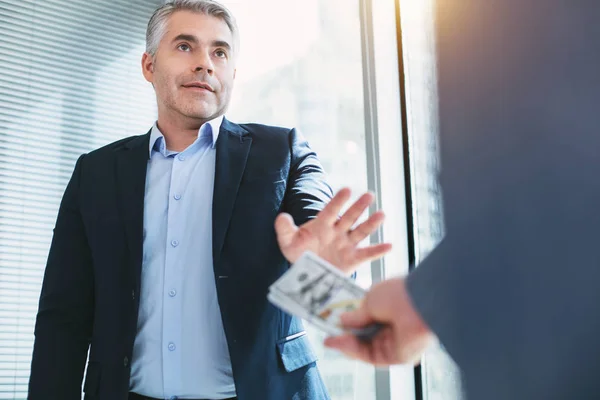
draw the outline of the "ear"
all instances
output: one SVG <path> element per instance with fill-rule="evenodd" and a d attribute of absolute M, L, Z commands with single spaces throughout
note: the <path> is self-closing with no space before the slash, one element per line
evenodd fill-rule
<path fill-rule="evenodd" d="M 153 83 L 154 69 L 154 57 L 148 53 L 144 52 L 141 62 L 142 70 L 144 77 L 148 82 Z"/>

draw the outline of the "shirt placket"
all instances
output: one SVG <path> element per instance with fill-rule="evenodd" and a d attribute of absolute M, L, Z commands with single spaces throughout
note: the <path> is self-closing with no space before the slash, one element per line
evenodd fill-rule
<path fill-rule="evenodd" d="M 183 321 L 181 298 L 182 276 L 182 261 L 181 247 L 184 240 L 183 234 L 181 220 L 180 212 L 186 164 L 186 156 L 180 153 L 174 156 L 168 197 L 168 211 L 166 245 L 163 297 L 163 333 L 162 340 L 163 362 L 163 373 L 165 397 L 179 392 L 180 386 L 180 376 L 177 372 L 182 364 L 182 336 L 181 329 Z"/>

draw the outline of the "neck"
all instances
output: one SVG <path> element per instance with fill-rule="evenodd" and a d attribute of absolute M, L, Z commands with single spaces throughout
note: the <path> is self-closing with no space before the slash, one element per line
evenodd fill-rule
<path fill-rule="evenodd" d="M 208 119 L 196 119 L 188 118 L 183 120 L 179 120 L 163 117 L 162 119 L 159 114 L 157 125 L 165 139 L 167 149 L 174 151 L 181 152 L 191 145 L 197 138 L 200 127 L 205 123 L 209 121 Z"/>

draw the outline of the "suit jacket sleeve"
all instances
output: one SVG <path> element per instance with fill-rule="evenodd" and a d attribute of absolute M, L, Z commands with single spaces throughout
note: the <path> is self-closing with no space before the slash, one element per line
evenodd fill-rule
<path fill-rule="evenodd" d="M 311 150 L 307 142 L 303 137 L 295 128 L 290 131 L 290 144 L 292 157 L 291 161 L 290 174 L 287 193 L 284 199 L 284 207 L 283 211 L 288 212 L 294 219 L 296 224 L 300 225 L 315 217 L 331 199 L 333 196 L 332 188 L 326 183 L 326 176 L 315 152 Z M 351 278 L 356 279 L 358 273 L 352 272 Z"/>
<path fill-rule="evenodd" d="M 94 310 L 94 285 L 91 256 L 80 212 L 80 185 L 84 155 L 77 162 L 75 168 L 60 205 L 44 276 L 35 329 L 35 339 L 29 386 L 29 400 L 58 399 L 68 400 L 81 399 L 81 383 L 92 330 Z"/>
<path fill-rule="evenodd" d="M 292 129 L 289 133 L 289 143 L 291 151 L 291 159 L 287 190 L 284 198 L 283 211 L 289 213 L 294 219 L 296 224 L 300 225 L 315 217 L 318 213 L 332 197 L 332 190 L 326 182 L 326 178 L 324 170 L 315 153 L 309 146 L 307 142 L 301 134 L 296 129 Z"/>

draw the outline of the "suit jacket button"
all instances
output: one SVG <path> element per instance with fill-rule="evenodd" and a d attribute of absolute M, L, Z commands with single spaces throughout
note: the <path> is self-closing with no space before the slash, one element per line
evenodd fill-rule
<path fill-rule="evenodd" d="M 135 290 L 132 290 L 132 299 L 135 300 Z"/>
<path fill-rule="evenodd" d="M 124 367 L 127 367 L 129 365 L 129 361 L 128 357 L 124 357 L 124 362 L 123 360 Z"/>

